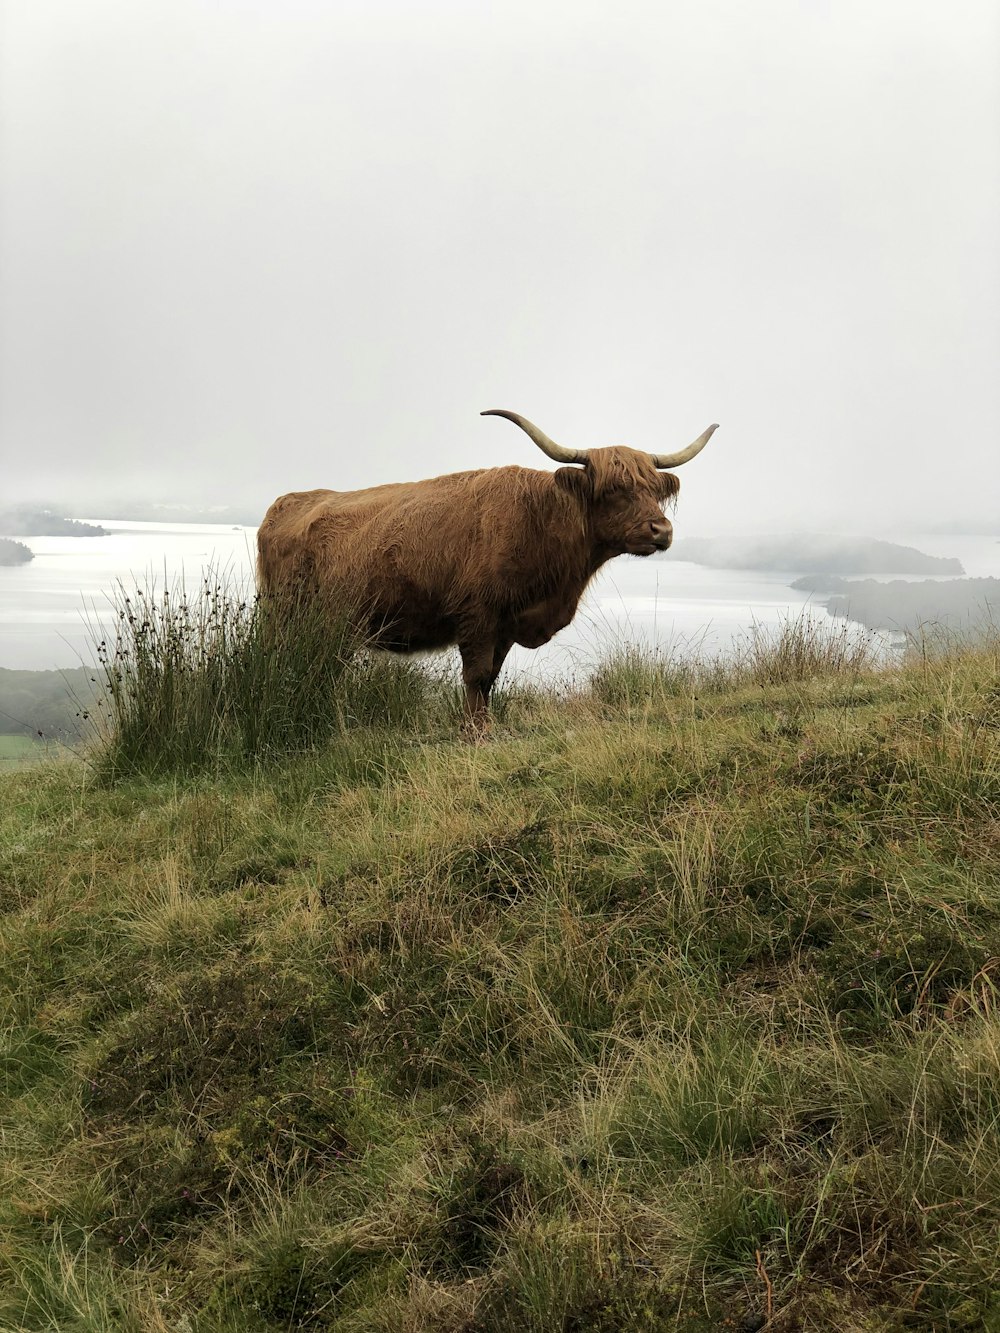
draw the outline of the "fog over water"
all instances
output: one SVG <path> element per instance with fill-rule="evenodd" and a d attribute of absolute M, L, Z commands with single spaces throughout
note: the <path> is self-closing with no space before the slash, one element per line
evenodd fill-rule
<path fill-rule="evenodd" d="M 234 586 L 251 586 L 255 531 L 222 525 L 125 524 L 112 518 L 92 519 L 109 530 L 107 538 L 24 538 L 36 555 L 29 564 L 0 570 L 0 666 L 43 669 L 93 662 L 93 638 L 85 618 L 111 626 L 107 593 L 115 582 L 162 588 L 180 579 L 191 592 L 199 589 L 205 568 L 214 567 Z M 561 674 L 582 670 L 614 642 L 676 643 L 711 651 L 754 623 L 777 621 L 790 607 L 799 608 L 809 599 L 790 590 L 781 578 L 744 571 L 710 570 L 667 555 L 642 561 L 620 558 L 596 577 L 574 623 L 542 650 L 514 650 L 509 668 Z"/>
<path fill-rule="evenodd" d="M 255 529 L 216 524 L 168 524 L 130 522 L 110 517 L 89 518 L 109 531 L 107 537 L 22 537 L 35 556 L 28 564 L 0 569 L 0 667 L 24 669 L 62 668 L 94 663 L 94 628 L 113 625 L 108 595 L 114 585 L 165 588 L 182 580 L 188 591 L 197 592 L 208 571 L 228 585 L 252 591 Z M 840 624 L 826 614 L 821 601 L 789 587 L 796 571 L 719 570 L 684 561 L 682 536 L 668 554 L 642 559 L 623 557 L 609 563 L 591 584 L 574 623 L 539 651 L 515 649 L 505 670 L 544 678 L 580 676 L 614 645 L 628 642 L 687 656 L 726 653 L 755 626 L 776 627 L 808 606 L 817 620 Z M 994 537 L 922 535 L 907 540 L 929 554 L 958 556 L 969 576 L 1000 577 L 1000 543 Z"/>

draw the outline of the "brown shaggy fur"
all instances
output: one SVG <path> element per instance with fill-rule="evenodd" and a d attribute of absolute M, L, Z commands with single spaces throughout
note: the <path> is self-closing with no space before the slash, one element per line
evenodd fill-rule
<path fill-rule="evenodd" d="M 348 607 L 373 645 L 401 653 L 458 645 L 462 656 L 469 725 L 475 730 L 485 723 L 489 692 L 513 643 L 537 648 L 570 622 L 588 581 L 607 560 L 621 553 L 647 555 L 670 544 L 671 528 L 662 507 L 676 496 L 680 485 L 675 475 L 657 471 L 649 455 L 624 448 L 592 449 L 586 465 L 562 467 L 554 473 L 511 466 L 458 473 L 416 482 L 389 484 L 351 492 L 316 490 L 283 495 L 270 506 L 258 534 L 258 578 L 261 592 L 270 598 L 307 589 Z"/>

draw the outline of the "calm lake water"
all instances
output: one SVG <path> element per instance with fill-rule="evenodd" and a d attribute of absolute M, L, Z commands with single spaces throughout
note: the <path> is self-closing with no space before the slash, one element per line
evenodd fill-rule
<path fill-rule="evenodd" d="M 40 537 L 19 539 L 33 550 L 35 559 L 23 566 L 0 568 L 0 666 L 23 669 L 67 668 L 94 661 L 94 629 L 103 620 L 110 625 L 109 593 L 116 583 L 170 586 L 182 578 L 189 590 L 198 588 L 207 569 L 222 570 L 228 580 L 251 582 L 254 561 L 255 529 L 209 524 L 167 524 L 94 518 L 110 535 L 97 538 Z M 683 560 L 683 537 L 672 552 L 642 560 L 624 557 L 609 564 L 592 584 L 573 624 L 542 650 L 514 650 L 509 666 L 535 676 L 580 676 L 614 644 L 635 643 L 683 653 L 713 654 L 726 651 L 755 626 L 776 627 L 811 603 L 809 597 L 787 586 L 796 574 L 711 569 Z M 969 576 L 1000 576 L 1000 545 L 995 537 L 944 536 L 891 538 L 933 554 L 959 556 Z M 813 604 L 814 616 L 834 623 L 821 606 Z"/>

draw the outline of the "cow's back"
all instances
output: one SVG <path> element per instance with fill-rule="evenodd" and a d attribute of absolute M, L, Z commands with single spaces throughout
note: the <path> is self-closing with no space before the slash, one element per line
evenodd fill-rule
<path fill-rule="evenodd" d="M 342 583 L 370 599 L 380 585 L 403 570 L 409 579 L 455 582 L 457 561 L 465 560 L 480 525 L 476 492 L 481 470 L 415 482 L 393 483 L 347 492 L 324 489 L 294 492 L 279 497 L 269 508 L 258 532 L 258 577 L 263 592 L 308 582 L 324 587 Z"/>
<path fill-rule="evenodd" d="M 545 595 L 572 542 L 569 497 L 552 483 L 551 474 L 516 466 L 458 473 L 413 483 L 396 483 L 348 492 L 314 490 L 283 495 L 269 508 L 258 534 L 258 567 L 260 590 L 267 595 L 284 589 L 320 592 L 359 608 L 372 628 L 387 623 L 399 627 L 398 642 L 385 632 L 374 636 L 400 649 L 453 642 L 459 627 L 481 617 L 491 621 Z"/>

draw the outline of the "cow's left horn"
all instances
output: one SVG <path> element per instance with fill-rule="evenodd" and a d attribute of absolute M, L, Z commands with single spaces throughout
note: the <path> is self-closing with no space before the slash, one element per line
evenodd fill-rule
<path fill-rule="evenodd" d="M 492 409 L 481 412 L 481 415 L 494 415 L 504 417 L 520 427 L 547 456 L 560 463 L 567 464 L 584 464 L 587 460 L 587 450 L 571 450 L 557 444 L 523 416 L 505 409 Z"/>
<path fill-rule="evenodd" d="M 694 442 L 681 451 L 667 455 L 652 455 L 657 468 L 662 469 L 679 466 L 693 458 L 702 450 L 718 427 L 718 422 L 707 428 Z"/>

